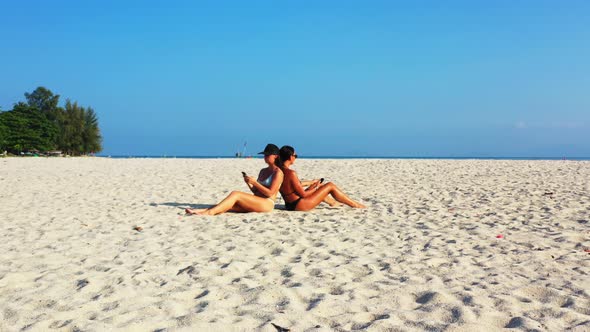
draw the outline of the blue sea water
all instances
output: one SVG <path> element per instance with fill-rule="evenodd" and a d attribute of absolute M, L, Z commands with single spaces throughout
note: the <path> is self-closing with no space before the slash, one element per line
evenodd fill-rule
<path fill-rule="evenodd" d="M 590 157 L 510 157 L 477 157 L 463 156 L 459 157 L 441 156 L 416 157 L 404 156 L 299 156 L 300 159 L 395 159 L 412 159 L 435 160 L 439 159 L 446 160 L 561 160 L 584 161 L 589 161 Z M 237 159 L 235 156 L 149 156 L 151 155 L 124 156 L 120 155 L 116 156 L 98 155 L 100 157 L 106 157 L 119 159 L 138 158 L 175 159 L 173 158 L 194 159 Z M 243 157 L 238 159 L 257 158 L 262 159 L 262 156 L 254 156 L 250 157 Z"/>

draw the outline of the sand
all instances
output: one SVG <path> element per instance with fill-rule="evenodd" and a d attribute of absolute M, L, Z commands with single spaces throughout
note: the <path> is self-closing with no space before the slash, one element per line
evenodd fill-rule
<path fill-rule="evenodd" d="M 264 214 L 227 214 L 211 217 L 182 215 L 183 208 L 209 206 L 234 190 L 246 190 L 240 171 L 255 175 L 264 164 L 260 159 L 202 159 L 0 158 L 0 331 L 95 331 L 114 330 L 137 331 L 276 331 L 272 324 L 296 331 L 492 331 L 504 329 L 552 331 L 590 331 L 590 253 L 584 251 L 590 247 L 590 161 L 402 160 L 298 160 L 294 167 L 303 178 L 326 178 L 369 207 L 365 210 L 322 206 L 310 212 L 288 212 L 280 209 Z"/>

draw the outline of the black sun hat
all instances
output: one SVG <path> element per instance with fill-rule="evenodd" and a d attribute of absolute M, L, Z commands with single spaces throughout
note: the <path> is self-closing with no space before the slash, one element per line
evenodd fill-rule
<path fill-rule="evenodd" d="M 264 151 L 258 153 L 258 154 L 271 155 L 278 155 L 279 153 L 279 149 L 276 145 L 272 144 L 267 144 L 264 150 Z"/>

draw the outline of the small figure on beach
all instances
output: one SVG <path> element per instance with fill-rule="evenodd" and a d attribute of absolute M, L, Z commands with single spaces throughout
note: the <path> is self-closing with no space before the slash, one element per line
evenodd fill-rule
<path fill-rule="evenodd" d="M 228 211 L 245 213 L 248 212 L 268 212 L 273 210 L 278 192 L 283 180 L 283 172 L 276 164 L 279 152 L 279 148 L 273 144 L 268 144 L 260 154 L 264 154 L 264 160 L 268 166 L 260 171 L 257 179 L 247 175 L 244 171 L 242 174 L 245 182 L 252 192 L 252 194 L 238 191 L 234 191 L 219 203 L 211 208 L 201 209 L 185 209 L 186 214 L 211 215 L 217 215 Z"/>
<path fill-rule="evenodd" d="M 294 148 L 290 146 L 284 146 L 280 149 L 279 154 L 281 169 L 284 174 L 284 180 L 280 188 L 280 192 L 285 202 L 286 209 L 290 211 L 307 211 L 313 209 L 329 196 L 330 196 L 336 201 L 355 208 L 367 208 L 364 205 L 351 199 L 340 189 L 333 183 L 329 182 L 323 185 L 320 180 L 315 181 L 305 190 L 295 171 L 290 169 L 297 158 Z M 326 203 L 332 205 L 330 200 Z"/>

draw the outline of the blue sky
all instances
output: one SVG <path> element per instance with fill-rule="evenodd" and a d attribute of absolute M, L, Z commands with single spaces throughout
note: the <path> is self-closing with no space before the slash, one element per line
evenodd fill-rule
<path fill-rule="evenodd" d="M 247 140 L 247 152 L 258 152 L 269 142 L 293 145 L 300 155 L 345 156 L 505 156 L 590 157 L 590 30 L 588 1 L 243 1 L 56 1 L 4 1 L 0 3 L 0 107 L 5 111 L 38 86 L 45 86 L 61 96 L 94 108 L 99 115 L 105 155 L 231 155 Z"/>

